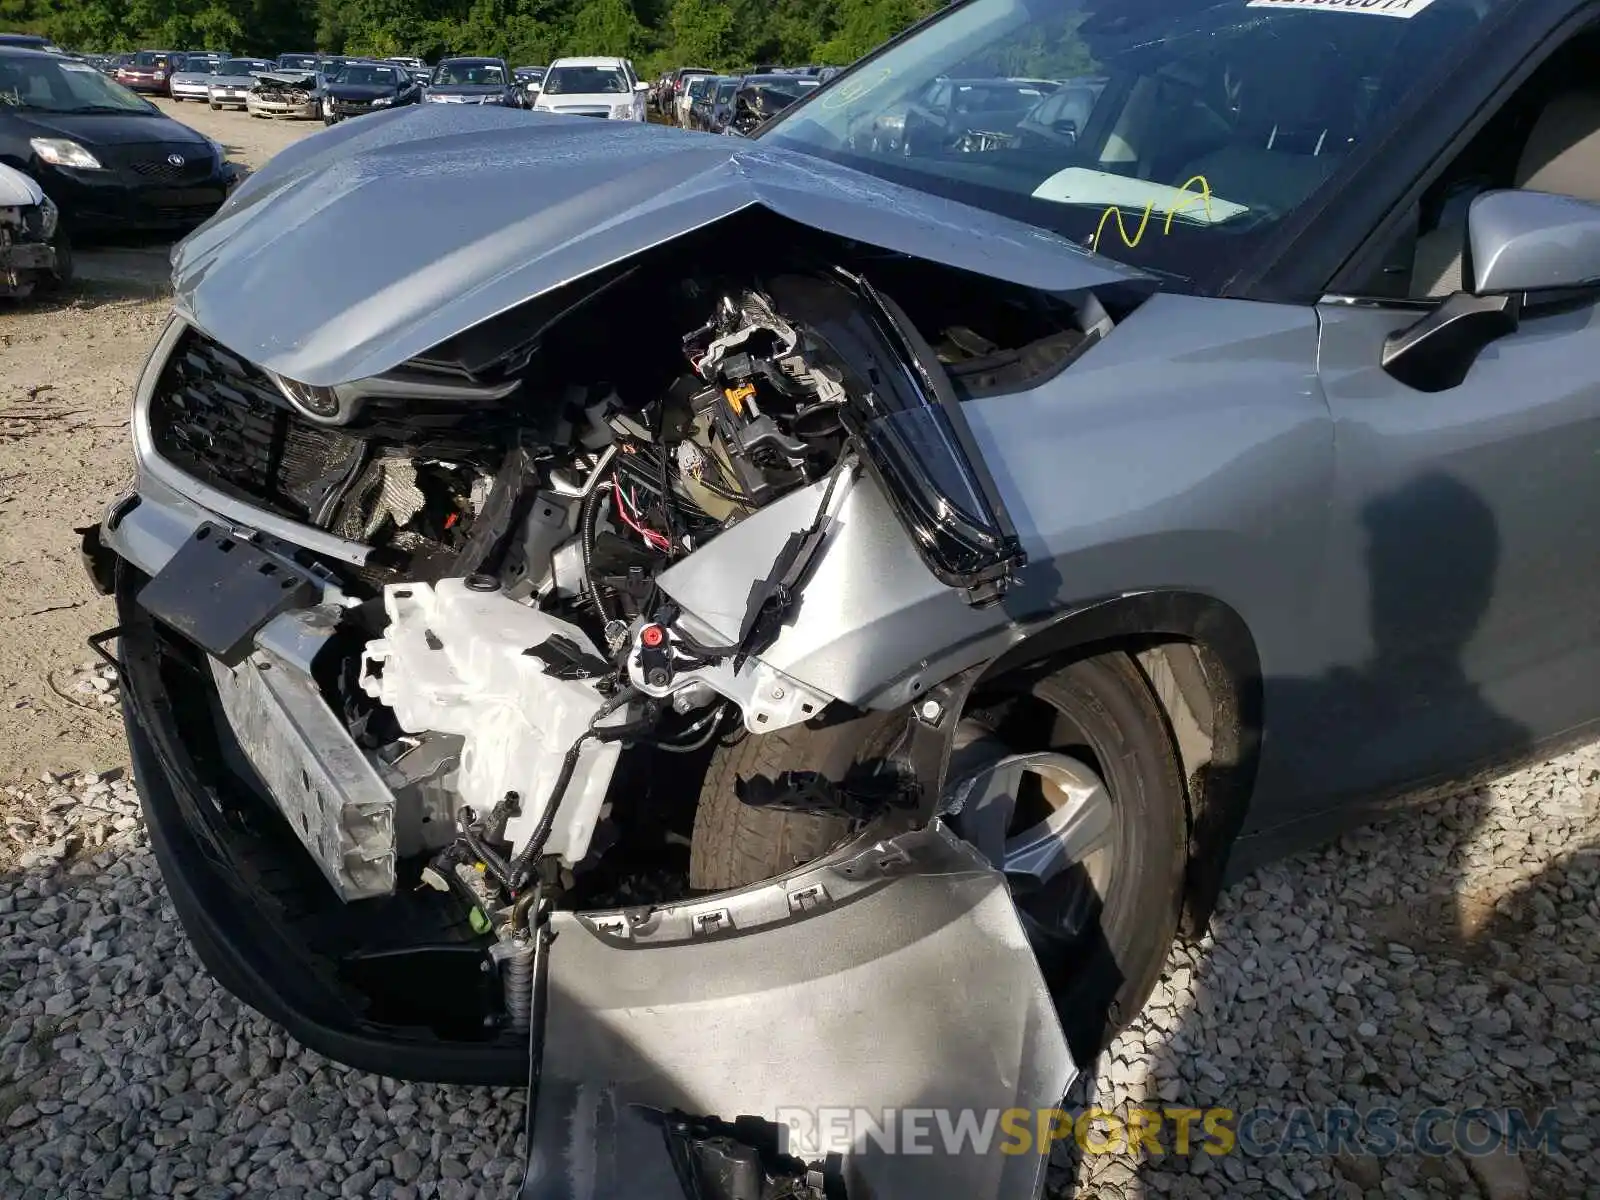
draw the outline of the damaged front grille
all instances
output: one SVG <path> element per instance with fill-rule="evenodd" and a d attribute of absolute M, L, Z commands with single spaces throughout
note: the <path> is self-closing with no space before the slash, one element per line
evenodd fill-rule
<path fill-rule="evenodd" d="M 388 378 L 391 387 L 412 389 L 402 396 L 367 395 L 360 428 L 322 426 L 302 414 L 281 390 L 277 379 L 192 328 L 182 336 L 152 390 L 147 417 L 153 452 L 189 477 L 277 517 L 316 528 L 370 549 L 365 566 L 348 568 L 353 579 L 373 589 L 403 573 L 432 578 L 448 567 L 462 552 L 487 499 L 501 454 L 499 425 L 484 415 L 503 391 L 465 389 L 466 403 L 438 397 L 441 383 L 421 384 L 417 370 Z M 477 419 L 471 434 L 453 436 L 456 421 Z"/>
<path fill-rule="evenodd" d="M 157 452 L 184 472 L 220 490 L 283 517 L 318 524 L 325 522 L 330 507 L 366 461 L 367 445 L 362 439 L 309 422 L 292 411 L 268 375 L 193 331 L 178 346 L 158 382 L 150 407 L 150 429 Z"/>

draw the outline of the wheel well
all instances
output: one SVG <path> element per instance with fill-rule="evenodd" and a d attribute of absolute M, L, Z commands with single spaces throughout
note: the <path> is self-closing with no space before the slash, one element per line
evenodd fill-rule
<path fill-rule="evenodd" d="M 1196 937 L 1207 925 L 1218 896 L 1231 846 L 1246 817 L 1253 785 L 1261 730 L 1261 676 L 1254 643 L 1241 617 L 1217 600 L 1189 593 L 1144 593 L 1070 613 L 1037 630 L 988 665 L 981 678 L 992 679 L 1024 667 L 1037 669 L 1041 663 L 1065 663 L 1106 653 L 1127 653 L 1136 661 L 1163 713 L 1179 760 L 1187 806 L 1188 843 L 1183 916 L 1183 930 Z"/>

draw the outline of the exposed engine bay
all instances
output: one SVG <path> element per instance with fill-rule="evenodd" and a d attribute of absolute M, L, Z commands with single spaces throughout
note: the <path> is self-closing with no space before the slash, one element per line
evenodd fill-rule
<path fill-rule="evenodd" d="M 980 605 L 999 599 L 1023 556 L 932 389 L 907 371 L 918 359 L 895 341 L 915 334 L 898 310 L 860 277 L 843 273 L 777 276 L 759 287 L 730 285 L 698 294 L 705 320 L 681 336 L 682 371 L 651 392 L 642 378 L 566 386 L 560 405 L 539 426 L 521 428 L 500 467 L 421 455 L 378 457 L 334 509 L 334 524 L 367 539 L 385 532 L 389 550 L 413 556 L 383 590 L 384 633 L 364 647 L 359 690 L 391 713 L 404 740 L 377 750 L 398 760 L 417 739 L 455 738 L 462 744 L 452 787 L 470 855 L 511 898 L 528 885 L 541 858 L 570 871 L 588 858 L 622 742 L 689 754 L 733 734 L 758 735 L 818 716 L 831 699 L 796 682 L 767 679 L 757 658 L 784 621 L 828 532 L 831 510 L 864 469 L 879 477 L 919 536 L 929 567 Z M 768 504 L 808 487 L 816 493 L 810 520 L 777 546 L 732 638 L 690 624 L 659 586 L 659 577 Z M 953 480 L 965 485 L 967 524 L 953 537 L 935 526 L 940 492 Z M 423 582 L 449 559 L 448 576 Z"/>
<path fill-rule="evenodd" d="M 0 163 L 0 297 L 26 298 L 38 287 L 60 278 L 67 266 L 56 245 L 59 211 L 32 179 L 11 167 Z"/>
<path fill-rule="evenodd" d="M 267 72 L 257 75 L 251 89 L 252 96 L 259 102 L 277 108 L 301 108 L 313 104 L 318 79 L 314 73 L 295 71 L 275 72 Z"/>
<path fill-rule="evenodd" d="M 519 312 L 372 380 L 315 388 L 249 365 L 190 329 L 175 346 L 148 409 L 153 449 L 196 481 L 297 522 L 355 555 L 310 556 L 305 586 L 335 585 L 343 601 L 314 610 L 328 639 L 313 668 L 322 701 L 366 760 L 340 771 L 285 769 L 284 737 L 303 737 L 307 710 L 276 677 L 250 672 L 247 646 L 207 645 L 223 708 L 247 758 L 341 900 L 350 903 L 430 888 L 493 942 L 510 1028 L 526 1028 L 529 910 L 537 903 L 580 909 L 688 896 L 683 851 L 709 759 L 728 745 L 798 727 L 860 722 L 867 714 L 773 667 L 762 657 L 794 617 L 809 579 L 854 489 L 876 488 L 933 578 L 981 609 L 1003 598 L 1026 559 L 959 412 L 960 397 L 1058 370 L 1105 334 L 1113 320 L 1089 292 L 1069 304 L 1031 295 L 983 296 L 991 336 L 970 329 L 958 289 L 922 288 L 915 264 L 887 257 L 872 268 L 919 301 L 917 323 L 858 269 L 810 263 L 767 275 L 685 273 L 668 289 L 655 273 L 633 265 L 552 306 L 542 324 Z M 907 829 L 935 815 L 909 760 L 891 750 L 851 784 L 800 768 L 737 781 L 741 803 L 864 823 L 896 811 Z M 703 575 L 719 540 L 759 515 L 788 514 L 740 549 L 743 579 L 719 623 L 673 599 L 687 571 Z M 619 351 L 617 322 L 647 297 L 666 311 L 628 328 Z M 158 579 L 140 601 L 169 624 L 186 624 L 163 610 Z"/>

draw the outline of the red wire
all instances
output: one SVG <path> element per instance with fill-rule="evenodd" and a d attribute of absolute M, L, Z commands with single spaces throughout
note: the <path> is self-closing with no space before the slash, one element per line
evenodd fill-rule
<path fill-rule="evenodd" d="M 611 483 L 617 505 L 617 511 L 624 523 L 642 536 L 649 545 L 658 550 L 670 551 L 670 544 L 664 535 L 646 527 L 629 514 L 626 501 L 618 483 L 614 479 Z"/>

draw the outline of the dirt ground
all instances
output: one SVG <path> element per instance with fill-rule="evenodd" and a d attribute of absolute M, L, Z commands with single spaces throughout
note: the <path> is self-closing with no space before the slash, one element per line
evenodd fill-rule
<path fill-rule="evenodd" d="M 131 481 L 129 410 L 134 379 L 166 315 L 169 242 L 143 241 L 81 248 L 77 255 L 78 281 L 66 296 L 46 302 L 0 300 L 0 784 L 51 772 L 111 769 L 125 761 L 119 711 L 74 686 L 75 674 L 93 659 L 84 639 L 114 623 L 111 606 L 91 589 L 82 568 L 75 529 L 97 521 L 105 504 Z M 231 160 L 255 169 L 285 145 L 321 129 L 320 123 L 269 121 L 198 104 L 157 101 L 171 115 L 223 143 Z"/>

